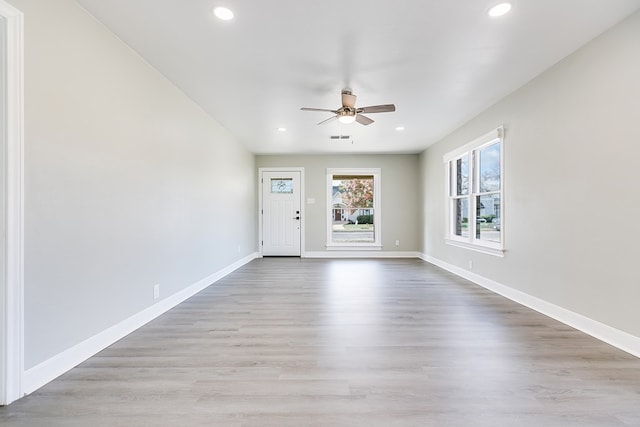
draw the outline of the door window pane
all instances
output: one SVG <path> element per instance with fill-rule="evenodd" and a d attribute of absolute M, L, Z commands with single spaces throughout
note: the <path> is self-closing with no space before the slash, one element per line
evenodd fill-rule
<path fill-rule="evenodd" d="M 285 193 L 289 194 L 293 193 L 293 180 L 290 178 L 271 178 L 271 193 Z"/>

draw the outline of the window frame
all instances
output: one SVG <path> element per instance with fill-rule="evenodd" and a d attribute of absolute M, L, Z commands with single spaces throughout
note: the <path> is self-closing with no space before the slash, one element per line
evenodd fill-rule
<path fill-rule="evenodd" d="M 443 159 L 446 172 L 445 207 L 445 243 L 451 245 L 473 250 L 497 256 L 504 256 L 504 219 L 505 215 L 504 198 L 505 179 L 504 174 L 504 127 L 501 126 L 444 155 Z M 500 202 L 499 210 L 500 214 L 500 242 L 494 242 L 475 237 L 478 224 L 477 203 L 477 197 L 495 194 L 499 196 Z M 496 143 L 500 143 L 500 186 L 499 190 L 480 192 L 478 154 L 480 150 Z M 467 195 L 456 195 L 453 173 L 454 162 L 467 156 L 468 174 Z M 454 228 L 456 224 L 454 217 L 455 213 L 454 202 L 460 199 L 466 199 L 468 208 L 468 236 L 460 236 L 455 234 Z"/>
<path fill-rule="evenodd" d="M 382 246 L 381 219 L 382 215 L 381 202 L 381 168 L 326 168 L 327 207 L 325 212 L 326 218 L 326 244 L 325 246 L 327 250 L 381 250 Z M 373 186 L 374 238 L 374 242 L 332 242 L 333 214 L 333 208 L 332 204 L 333 196 L 333 175 L 373 176 Z"/>

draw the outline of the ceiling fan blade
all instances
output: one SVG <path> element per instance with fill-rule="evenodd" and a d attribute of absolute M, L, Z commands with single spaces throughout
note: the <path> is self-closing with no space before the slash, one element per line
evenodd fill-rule
<path fill-rule="evenodd" d="M 337 119 L 339 117 L 337 116 L 333 116 L 329 118 L 318 123 L 318 125 L 320 125 L 328 123 Z"/>
<path fill-rule="evenodd" d="M 395 111 L 395 105 L 393 104 L 384 104 L 386 105 L 369 106 L 356 109 L 358 113 L 372 113 L 391 112 Z"/>
<path fill-rule="evenodd" d="M 326 112 L 330 112 L 336 114 L 337 114 L 337 110 L 326 109 L 314 108 L 302 107 L 301 110 L 304 111 L 315 111 Z"/>
<path fill-rule="evenodd" d="M 368 125 L 374 122 L 375 121 L 361 114 L 357 114 L 356 117 L 356 121 L 361 124 L 364 125 Z"/>
<path fill-rule="evenodd" d="M 354 108 L 356 100 L 356 96 L 352 94 L 343 92 L 342 95 L 342 103 L 343 107 L 347 107 Z"/>

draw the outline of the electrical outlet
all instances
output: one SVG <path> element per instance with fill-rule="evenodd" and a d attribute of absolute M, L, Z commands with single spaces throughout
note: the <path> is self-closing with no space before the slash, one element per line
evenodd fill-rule
<path fill-rule="evenodd" d="M 154 300 L 155 300 L 159 299 L 160 295 L 160 286 L 159 284 L 155 284 L 153 287 L 153 296 Z"/>
<path fill-rule="evenodd" d="M 471 260 L 469 260 L 469 269 L 473 269 L 473 261 Z"/>
<path fill-rule="evenodd" d="M 396 240 L 395 242 L 395 246 L 399 246 L 400 244 L 400 240 Z"/>

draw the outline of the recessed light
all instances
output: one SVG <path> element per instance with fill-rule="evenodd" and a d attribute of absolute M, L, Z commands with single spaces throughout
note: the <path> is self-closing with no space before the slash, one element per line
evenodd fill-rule
<path fill-rule="evenodd" d="M 280 132 L 286 132 L 287 130 L 287 129 L 283 127 L 280 127 L 276 129 Z"/>
<path fill-rule="evenodd" d="M 232 11 L 229 9 L 225 7 L 216 7 L 213 11 L 216 17 L 217 17 L 222 20 L 229 20 L 233 19 L 234 15 Z"/>
<path fill-rule="evenodd" d="M 403 126 L 399 126 L 394 129 L 397 131 L 404 131 L 405 129 L 405 127 Z"/>
<path fill-rule="evenodd" d="M 502 16 L 506 14 L 511 10 L 512 6 L 512 4 L 508 2 L 503 2 L 505 3 L 500 3 L 494 6 L 490 9 L 489 8 L 488 15 L 491 17 L 498 17 Z"/>

